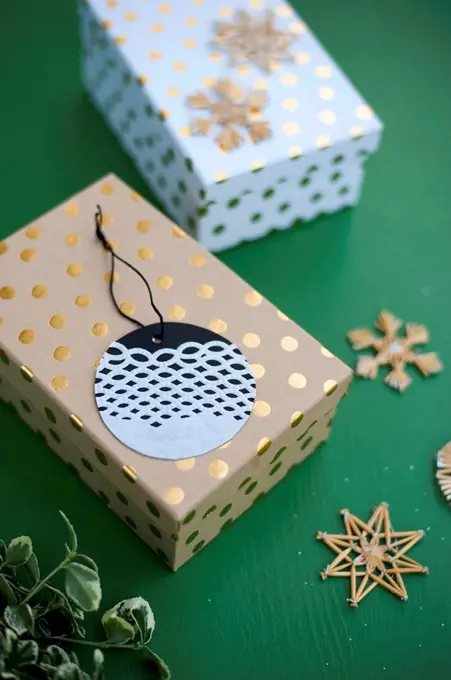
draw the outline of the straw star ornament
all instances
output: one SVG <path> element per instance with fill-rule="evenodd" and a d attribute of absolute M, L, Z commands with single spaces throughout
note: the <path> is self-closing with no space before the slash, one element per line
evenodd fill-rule
<path fill-rule="evenodd" d="M 345 526 L 346 534 L 329 534 L 325 532 L 318 532 L 317 539 L 321 541 L 337 554 L 336 559 L 321 572 L 321 578 L 325 580 L 330 577 L 350 578 L 350 596 L 348 600 L 349 605 L 355 608 L 378 585 L 394 594 L 404 601 L 409 599 L 402 575 L 416 573 L 429 574 L 428 568 L 411 559 L 406 553 L 424 536 L 423 530 L 402 532 L 393 532 L 387 503 L 381 503 L 374 511 L 369 521 L 365 523 L 346 509 L 341 511 Z"/>
<path fill-rule="evenodd" d="M 254 17 L 244 11 L 238 11 L 233 23 L 219 22 L 215 25 L 216 35 L 212 45 L 224 50 L 229 53 L 229 66 L 235 66 L 247 63 L 255 64 L 265 71 L 270 73 L 273 62 L 283 60 L 291 61 L 293 57 L 289 54 L 288 49 L 297 36 L 291 33 L 277 30 L 274 24 L 275 18 L 272 11 L 268 11 L 262 18 Z"/>
<path fill-rule="evenodd" d="M 191 126 L 192 134 L 207 135 L 217 126 L 222 128 L 217 134 L 215 139 L 218 146 L 224 151 L 231 151 L 242 145 L 245 141 L 236 128 L 245 128 L 253 142 L 263 141 L 271 136 L 271 129 L 268 122 L 258 118 L 260 111 L 268 105 L 268 96 L 265 92 L 254 90 L 244 96 L 240 89 L 231 81 L 226 79 L 220 79 L 210 88 L 215 98 L 211 98 L 202 91 L 197 92 L 187 98 L 187 104 L 190 108 L 204 110 L 208 113 L 206 117 L 193 119 Z"/>
<path fill-rule="evenodd" d="M 448 502 L 451 502 L 451 442 L 448 442 L 437 454 L 437 468 L 436 477 L 442 493 L 445 498 Z"/>
<path fill-rule="evenodd" d="M 356 374 L 364 378 L 375 379 L 380 366 L 388 365 L 392 369 L 384 379 L 390 388 L 403 392 L 410 385 L 411 379 L 405 370 L 406 365 L 413 364 L 426 377 L 442 372 L 443 366 L 436 352 L 418 354 L 413 347 L 426 344 L 429 340 L 429 331 L 424 325 L 413 323 L 406 323 L 404 336 L 399 336 L 398 332 L 403 323 L 389 312 L 384 310 L 380 314 L 373 326 L 384 335 L 376 337 L 369 328 L 363 328 L 350 331 L 347 336 L 354 350 L 359 350 L 371 348 L 376 352 L 375 356 L 364 355 L 358 359 Z"/>

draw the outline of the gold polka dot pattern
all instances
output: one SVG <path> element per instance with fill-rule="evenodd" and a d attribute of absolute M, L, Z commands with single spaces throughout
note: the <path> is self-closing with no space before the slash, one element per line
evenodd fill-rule
<path fill-rule="evenodd" d="M 299 346 L 298 340 L 290 336 L 286 336 L 282 338 L 280 345 L 283 350 L 288 352 L 292 352 L 298 349 L 298 344 Z"/>
<path fill-rule="evenodd" d="M 326 396 L 330 396 L 337 388 L 337 381 L 333 380 L 334 379 L 330 379 L 325 381 L 324 386 L 324 392 Z"/>
<path fill-rule="evenodd" d="M 142 233 L 146 233 L 150 231 L 152 225 L 150 221 L 150 220 L 143 219 L 143 220 L 138 221 L 137 226 L 138 231 Z"/>
<path fill-rule="evenodd" d="M 289 386 L 293 388 L 301 389 L 305 387 L 307 383 L 307 379 L 306 378 L 303 374 L 299 373 L 292 373 L 289 377 L 288 382 Z"/>
<path fill-rule="evenodd" d="M 209 299 L 213 298 L 215 292 L 213 286 L 212 286 L 208 284 L 203 284 L 198 287 L 197 292 L 197 293 L 200 298 Z"/>
<path fill-rule="evenodd" d="M 69 264 L 66 270 L 67 274 L 72 277 L 78 277 L 82 272 L 83 268 L 82 264 L 78 263 L 73 263 Z"/>
<path fill-rule="evenodd" d="M 66 390 L 69 386 L 69 381 L 67 377 L 62 375 L 56 375 L 51 381 L 51 388 L 56 392 L 62 392 Z"/>
<path fill-rule="evenodd" d="M 105 283 L 109 284 L 111 279 L 111 271 L 109 271 L 105 273 L 104 278 Z M 119 282 L 120 280 L 120 274 L 117 272 L 115 272 L 114 275 L 114 281 L 113 281 L 115 284 Z"/>
<path fill-rule="evenodd" d="M 265 368 L 263 365 L 259 364 L 251 364 L 251 369 L 253 373 L 254 376 L 257 380 L 262 378 L 265 374 Z"/>
<path fill-rule="evenodd" d="M 256 416 L 261 417 L 265 417 L 269 415 L 271 411 L 271 407 L 267 402 L 263 401 L 255 401 L 253 407 L 253 412 Z"/>
<path fill-rule="evenodd" d="M 297 411 L 292 414 L 290 423 L 292 428 L 295 428 L 300 424 L 304 417 L 304 415 L 301 411 Z"/>
<path fill-rule="evenodd" d="M 72 354 L 71 349 L 65 346 L 61 346 L 56 348 L 53 355 L 55 360 L 63 362 L 64 361 L 68 361 L 71 357 Z"/>
<path fill-rule="evenodd" d="M 323 87 L 319 88 L 318 93 L 321 99 L 328 101 L 334 98 L 335 94 L 334 90 L 330 87 Z"/>
<path fill-rule="evenodd" d="M 158 287 L 164 290 L 168 290 L 172 287 L 173 283 L 173 280 L 171 276 L 167 275 L 162 275 L 157 279 L 157 283 Z"/>
<path fill-rule="evenodd" d="M 141 248 L 138 252 L 138 256 L 141 260 L 145 261 L 153 258 L 154 254 L 153 249 L 149 247 L 144 247 L 146 248 Z"/>
<path fill-rule="evenodd" d="M 27 248 L 22 251 L 20 255 L 20 259 L 25 262 L 30 263 L 28 262 L 32 262 L 36 259 L 37 255 L 36 251 L 33 249 L 29 249 Z"/>
<path fill-rule="evenodd" d="M 243 337 L 243 344 L 248 348 L 255 348 L 259 347 L 261 341 L 259 336 L 255 333 L 249 332 L 250 333 L 246 333 Z"/>
<path fill-rule="evenodd" d="M 34 298 L 38 299 L 42 299 L 46 297 L 48 290 L 47 292 L 47 287 L 43 285 L 35 285 L 32 289 L 31 293 Z"/>
<path fill-rule="evenodd" d="M 265 437 L 260 440 L 260 441 L 257 448 L 257 454 L 260 456 L 264 455 L 272 445 L 272 441 L 269 438 Z"/>
<path fill-rule="evenodd" d="M 226 180 L 227 178 L 228 180 L 228 175 L 225 171 L 221 170 L 219 170 L 215 172 L 213 176 L 215 182 L 221 182 Z"/>
<path fill-rule="evenodd" d="M 14 298 L 15 296 L 15 289 L 12 287 L 8 286 L 4 286 L 0 288 L 0 298 L 4 299 L 5 300 L 10 300 Z"/>
<path fill-rule="evenodd" d="M 245 297 L 245 301 L 246 305 L 253 307 L 259 306 L 262 302 L 263 298 L 262 297 L 259 293 L 254 290 L 247 293 L 246 293 Z"/>
<path fill-rule="evenodd" d="M 169 315 L 170 319 L 176 321 L 180 321 L 184 318 L 186 314 L 186 310 L 181 306 L 176 304 L 171 307 L 169 311 Z"/>
<path fill-rule="evenodd" d="M 89 295 L 80 295 L 76 297 L 75 301 L 75 305 L 81 308 L 87 308 L 89 307 L 91 303 L 91 299 Z"/>
<path fill-rule="evenodd" d="M 227 330 L 228 325 L 227 324 L 224 320 L 220 319 L 215 319 L 210 322 L 209 325 L 210 330 L 220 334 L 226 332 Z"/>
<path fill-rule="evenodd" d="M 228 474 L 229 470 L 229 466 L 225 461 L 221 460 L 214 460 L 209 466 L 209 475 L 216 479 L 221 479 L 225 478 Z"/>
<path fill-rule="evenodd" d="M 180 460 L 176 462 L 176 467 L 181 471 L 188 471 L 192 470 L 195 466 L 196 460 L 195 458 L 189 458 L 181 460 Z"/>
<path fill-rule="evenodd" d="M 19 341 L 24 344 L 30 344 L 34 342 L 36 335 L 33 329 L 26 329 L 22 331 L 21 331 L 19 335 Z"/>
<path fill-rule="evenodd" d="M 74 202 L 70 202 L 65 206 L 65 210 L 66 214 L 72 217 L 76 217 L 79 213 L 79 206 Z"/>
<path fill-rule="evenodd" d="M 102 322 L 98 322 L 93 325 L 93 326 L 91 330 L 92 335 L 96 337 L 105 337 L 108 333 L 108 327 L 106 323 Z"/>
<path fill-rule="evenodd" d="M 0 255 L 3 255 L 7 252 L 8 248 L 8 244 L 7 243 L 3 241 L 4 242 L 0 242 Z"/>
<path fill-rule="evenodd" d="M 36 240 L 36 239 L 40 238 L 41 234 L 40 229 L 36 227 L 32 226 L 26 230 L 26 237 L 31 240 Z"/>
<path fill-rule="evenodd" d="M 79 235 L 74 233 L 69 233 L 65 238 L 65 242 L 68 246 L 73 247 L 75 247 L 79 245 L 81 239 Z"/>
<path fill-rule="evenodd" d="M 67 319 L 66 318 L 63 314 L 55 314 L 50 318 L 49 323 L 52 328 L 57 329 L 62 329 L 65 327 Z"/>
<path fill-rule="evenodd" d="M 168 505 L 176 505 L 180 504 L 183 500 L 185 495 L 183 489 L 179 487 L 167 487 L 164 493 L 164 499 Z"/>
<path fill-rule="evenodd" d="M 205 266 L 206 262 L 206 258 L 204 254 L 200 253 L 196 253 L 196 254 L 191 255 L 189 259 L 189 262 L 192 267 L 199 268 Z"/>
<path fill-rule="evenodd" d="M 125 314 L 129 316 L 133 316 L 135 314 L 136 310 L 136 306 L 134 303 L 129 301 L 125 301 L 120 304 L 120 310 Z"/>
<path fill-rule="evenodd" d="M 172 230 L 172 235 L 176 238 L 184 238 L 186 235 L 184 231 L 179 227 L 178 226 L 174 226 Z"/>

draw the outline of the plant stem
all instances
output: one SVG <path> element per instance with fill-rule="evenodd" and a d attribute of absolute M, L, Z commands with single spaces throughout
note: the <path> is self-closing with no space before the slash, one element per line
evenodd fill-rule
<path fill-rule="evenodd" d="M 137 651 L 138 650 L 144 649 L 144 645 L 139 643 L 121 644 L 112 644 L 107 641 L 95 642 L 73 638 L 66 637 L 62 636 L 52 636 L 46 639 L 56 640 L 68 643 L 106 649 L 118 648 L 119 649 L 129 649 Z"/>
<path fill-rule="evenodd" d="M 163 660 L 147 646 L 141 643 L 112 644 L 107 641 L 95 642 L 60 636 L 53 636 L 47 639 L 73 644 L 75 644 L 104 649 L 123 649 L 137 651 L 144 651 L 158 668 L 161 680 L 171 680 L 171 675 L 169 669 Z"/>
<path fill-rule="evenodd" d="M 33 596 L 37 594 L 46 583 L 59 571 L 67 566 L 72 560 L 75 554 L 70 552 L 65 559 L 53 570 L 31 590 L 21 603 L 22 604 L 26 604 Z"/>

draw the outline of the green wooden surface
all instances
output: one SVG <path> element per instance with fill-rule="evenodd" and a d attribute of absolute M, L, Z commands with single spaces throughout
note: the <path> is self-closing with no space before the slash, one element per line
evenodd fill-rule
<path fill-rule="evenodd" d="M 381 151 L 370 163 L 363 199 L 359 207 L 228 252 L 221 259 L 347 362 L 354 361 L 344 335 L 349 328 L 370 323 L 384 305 L 404 318 L 427 324 L 432 331 L 431 349 L 439 351 L 446 366 L 444 374 L 428 381 L 417 379 L 402 397 L 378 382 L 356 382 L 339 412 L 331 441 L 182 570 L 172 575 L 148 550 L 4 405 L 0 409 L 0 534 L 5 538 L 20 533 L 32 533 L 43 563 L 49 565 L 58 559 L 64 532 L 56 512 L 62 507 L 79 530 L 83 550 L 99 561 L 108 606 L 119 598 L 140 594 L 151 600 L 158 623 L 153 645 L 169 662 L 176 680 L 278 680 L 336 678 L 449 678 L 451 629 L 451 514 L 434 485 L 433 453 L 451 437 L 450 398 L 451 361 L 450 268 L 451 238 L 450 126 L 451 6 L 449 0 L 378 2 L 296 0 L 295 5 L 385 121 L 386 131 Z M 0 13 L 0 67 L 1 71 L 0 236 L 5 236 L 111 169 L 147 197 L 149 194 L 130 162 L 84 96 L 79 81 L 77 24 L 74 3 L 60 0 L 2 1 Z M 339 508 L 347 507 L 363 515 L 382 499 L 390 502 L 395 529 L 426 528 L 426 537 L 411 554 L 431 567 L 430 577 L 408 576 L 409 601 L 403 604 L 385 591 L 374 591 L 356 611 L 346 608 L 347 584 L 339 579 L 321 583 L 318 572 L 330 559 L 327 549 L 314 540 L 317 529 L 340 530 Z M 130 657 L 118 653 L 108 660 L 109 678 L 147 678 Z"/>

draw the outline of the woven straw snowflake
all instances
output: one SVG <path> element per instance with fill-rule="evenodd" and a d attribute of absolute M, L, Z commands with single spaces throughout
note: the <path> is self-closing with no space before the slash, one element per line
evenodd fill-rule
<path fill-rule="evenodd" d="M 215 126 L 222 127 L 215 139 L 219 147 L 224 151 L 231 151 L 244 143 L 244 139 L 235 128 L 246 128 L 253 142 L 258 142 L 264 140 L 271 136 L 270 124 L 266 120 L 255 119 L 268 104 L 268 97 L 265 92 L 257 91 L 252 91 L 244 97 L 241 91 L 228 79 L 220 79 L 211 87 L 216 99 L 211 99 L 204 93 L 200 91 L 188 97 L 187 103 L 190 108 L 207 110 L 209 116 L 202 118 L 195 118 L 191 125 L 191 133 L 199 135 L 208 135 Z"/>
<path fill-rule="evenodd" d="M 445 498 L 448 502 L 451 502 L 451 442 L 448 442 L 437 454 L 437 468 L 436 477 L 442 493 Z"/>
<path fill-rule="evenodd" d="M 347 509 L 341 510 L 346 533 L 338 534 L 330 534 L 326 532 L 318 532 L 317 539 L 321 541 L 336 554 L 335 558 L 321 573 L 322 581 L 331 577 L 348 578 L 350 582 L 350 596 L 348 600 L 349 605 L 354 608 L 378 585 L 405 601 L 409 598 L 404 581 L 405 574 L 429 574 L 428 568 L 409 557 L 407 553 L 425 536 L 423 530 L 396 532 L 392 529 L 388 504 L 384 502 L 377 506 L 368 522 L 363 521 Z"/>
<path fill-rule="evenodd" d="M 251 63 L 255 64 L 267 72 L 271 71 L 272 62 L 279 60 L 292 60 L 292 55 L 288 54 L 288 49 L 296 38 L 293 34 L 277 30 L 274 25 L 274 15 L 272 11 L 268 11 L 263 18 L 253 17 L 244 11 L 238 11 L 233 23 L 218 22 L 215 27 L 216 35 L 213 46 L 223 49 L 229 53 L 230 66 L 235 66 L 245 63 Z"/>
<path fill-rule="evenodd" d="M 373 379 L 377 377 L 379 366 L 386 365 L 391 366 L 391 371 L 385 378 L 385 382 L 393 389 L 403 392 L 411 383 L 411 379 L 405 370 L 406 364 L 413 364 L 426 377 L 440 372 L 444 368 L 436 352 L 417 354 L 413 347 L 423 345 L 429 341 L 429 331 L 425 326 L 413 323 L 406 324 L 404 337 L 399 337 L 397 334 L 403 323 L 388 311 L 382 311 L 374 325 L 384 336 L 375 337 L 369 328 L 363 328 L 350 331 L 347 336 L 355 351 L 370 348 L 376 352 L 375 356 L 364 355 L 358 359 L 356 374 L 365 378 Z"/>

